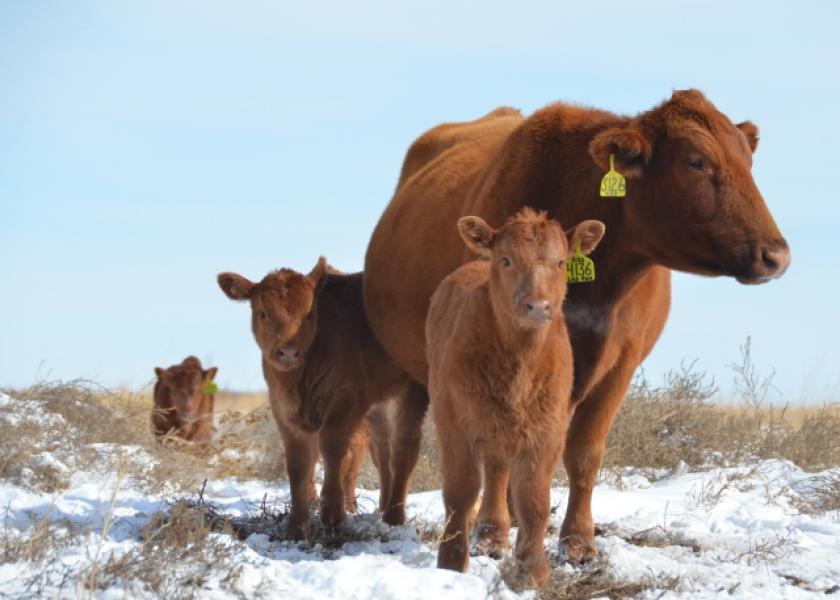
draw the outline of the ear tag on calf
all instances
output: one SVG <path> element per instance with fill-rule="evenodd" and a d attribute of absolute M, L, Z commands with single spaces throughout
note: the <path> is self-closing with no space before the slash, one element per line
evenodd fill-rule
<path fill-rule="evenodd" d="M 215 394 L 219 389 L 218 385 L 212 380 L 209 380 L 204 382 L 202 389 L 203 394 L 210 395 Z"/>
<path fill-rule="evenodd" d="M 624 176 L 616 171 L 614 165 L 614 155 L 611 153 L 609 158 L 610 164 L 609 171 L 602 177 L 600 188 L 600 197 L 625 197 L 626 193 L 626 182 Z"/>
<path fill-rule="evenodd" d="M 569 258 L 567 264 L 567 283 L 576 283 L 591 282 L 595 280 L 595 271 L 594 262 L 589 258 L 582 254 L 580 248 L 580 241 L 576 246 L 574 255 Z"/>

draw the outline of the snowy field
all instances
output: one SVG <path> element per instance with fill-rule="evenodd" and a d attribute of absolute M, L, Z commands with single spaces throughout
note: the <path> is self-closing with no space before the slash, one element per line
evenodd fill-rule
<path fill-rule="evenodd" d="M 373 512 L 377 492 L 358 489 L 360 514 L 349 516 L 341 539 L 297 544 L 281 541 L 283 508 L 288 499 L 288 485 L 232 479 L 208 481 L 202 493 L 178 494 L 166 489 L 151 492 L 135 475 L 152 467 L 155 459 L 141 447 L 98 444 L 89 449 L 102 457 L 82 470 L 59 452 L 34 448 L 33 461 L 67 473 L 69 484 L 59 492 L 44 493 L 27 484 L 25 471 L 17 482 L 0 480 L 0 502 L 4 508 L 0 589 L 1 597 L 56 597 L 143 598 L 147 597 L 356 599 L 519 598 L 503 581 L 505 561 L 473 556 L 468 574 L 435 570 L 436 538 L 444 520 L 440 492 L 413 493 L 409 500 L 410 524 L 391 529 Z M 589 597 L 614 596 L 715 598 L 795 598 L 840 593 L 840 512 L 805 514 L 799 509 L 819 482 L 840 477 L 840 470 L 807 474 L 787 461 L 769 460 L 742 466 L 694 472 L 679 464 L 672 471 L 630 471 L 600 482 L 593 499 L 600 557 L 595 563 L 573 569 L 558 556 L 558 531 L 568 492 L 563 486 L 552 490 L 553 514 L 544 547 L 555 565 L 553 581 L 596 582 L 580 588 Z M 197 538 L 188 531 L 180 542 L 170 513 L 199 503 L 216 523 L 229 523 Z M 1 394 L 2 418 L 15 425 L 37 420 L 41 425 L 59 424 L 62 415 L 48 413 L 35 401 L 19 402 Z M 194 551 L 150 551 L 167 534 L 167 543 L 200 544 Z M 150 589 L 143 563 L 158 571 L 157 590 Z M 621 587 L 597 589 L 605 580 Z"/>

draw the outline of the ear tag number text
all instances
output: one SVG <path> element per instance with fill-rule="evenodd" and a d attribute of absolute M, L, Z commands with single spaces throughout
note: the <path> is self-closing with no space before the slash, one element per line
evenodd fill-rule
<path fill-rule="evenodd" d="M 594 262 L 589 258 L 583 255 L 580 248 L 580 241 L 576 246 L 574 255 L 569 258 L 567 264 L 567 283 L 576 283 L 591 282 L 595 280 L 595 271 Z"/>
<path fill-rule="evenodd" d="M 614 155 L 611 153 L 609 158 L 610 164 L 609 171 L 602 177 L 600 188 L 600 197 L 625 197 L 626 193 L 626 181 L 623 175 L 616 171 L 614 165 Z"/>

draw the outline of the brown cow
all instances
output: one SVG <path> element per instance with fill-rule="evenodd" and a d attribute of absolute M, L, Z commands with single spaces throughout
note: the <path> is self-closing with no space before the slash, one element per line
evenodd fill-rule
<path fill-rule="evenodd" d="M 313 472 L 320 451 L 324 459 L 325 473 L 321 497 L 321 521 L 331 527 L 340 525 L 346 518 L 345 503 L 355 492 L 355 477 L 360 466 L 364 444 L 358 433 L 371 406 L 393 397 L 398 406 L 393 423 L 381 412 L 372 411 L 366 422 L 372 438 L 372 455 L 380 474 L 381 488 L 380 505 L 387 523 L 403 523 L 405 497 L 418 456 L 421 423 L 412 407 L 416 402 L 412 384 L 406 374 L 394 366 L 370 331 L 362 305 L 362 273 L 346 275 L 331 270 L 322 256 L 315 268 L 306 276 L 286 268 L 270 273 L 258 284 L 232 272 L 218 275 L 219 286 L 232 300 L 250 300 L 252 311 L 252 330 L 262 353 L 263 374 L 268 385 L 272 410 L 284 442 L 292 501 L 287 537 L 301 540 L 307 533 L 309 517 L 308 504 L 314 495 Z M 394 450 L 389 452 L 389 434 Z"/>
<path fill-rule="evenodd" d="M 550 483 L 564 446 L 569 414 L 573 372 L 571 347 L 561 307 L 566 293 L 566 260 L 578 247 L 583 255 L 592 251 L 604 234 L 604 225 L 597 221 L 584 221 L 565 234 L 558 223 L 525 207 L 496 231 L 479 217 L 463 217 L 457 226 L 468 248 L 484 258 L 461 266 L 444 280 L 432 297 L 426 327 L 431 405 L 441 450 L 444 500 L 447 512 L 445 531 L 438 555 L 438 567 L 465 571 L 469 560 L 469 514 L 479 495 L 481 480 L 479 463 L 485 471 L 485 491 L 478 517 L 479 538 L 497 549 L 506 546 L 510 526 L 505 493 L 510 480 L 514 510 L 519 526 L 514 557 L 538 586 L 547 580 L 547 565 L 542 546 L 550 507 Z"/>
<path fill-rule="evenodd" d="M 154 389 L 154 410 L 152 414 L 153 429 L 156 436 L 160 437 L 170 434 L 198 444 L 207 444 L 212 438 L 215 382 L 213 382 L 218 370 L 215 366 L 204 371 L 197 357 L 189 356 L 180 363 L 167 369 L 155 368 L 157 379 Z"/>
<path fill-rule="evenodd" d="M 751 176 L 752 153 L 758 144 L 757 128 L 747 121 L 736 126 L 697 90 L 679 91 L 661 105 L 633 117 L 561 103 L 550 105 L 526 119 L 511 109 L 500 109 L 473 122 L 441 125 L 421 136 L 408 151 L 396 193 L 373 233 L 366 256 L 364 298 L 370 325 L 390 356 L 419 382 L 428 381 L 424 329 L 429 300 L 443 277 L 471 258 L 452 225 L 463 214 L 477 215 L 496 227 L 525 205 L 544 210 L 564 224 L 596 219 L 606 224 L 609 234 L 593 255 L 598 280 L 571 286 L 564 310 L 574 353 L 573 415 L 563 459 L 570 479 L 570 498 L 562 531 L 572 561 L 595 556 L 591 495 L 604 450 L 606 436 L 636 367 L 649 353 L 664 327 L 670 305 L 670 268 L 705 275 L 728 275 L 743 283 L 763 283 L 783 274 L 790 261 L 790 253 Z M 625 198 L 599 198 L 599 187 L 612 153 L 618 170 L 628 179 Z"/>

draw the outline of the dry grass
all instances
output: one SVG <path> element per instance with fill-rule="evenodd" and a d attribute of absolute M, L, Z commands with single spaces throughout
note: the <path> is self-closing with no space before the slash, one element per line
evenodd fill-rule
<path fill-rule="evenodd" d="M 694 364 L 668 375 L 663 386 L 655 389 L 643 376 L 634 380 L 608 438 L 604 467 L 672 468 L 681 460 L 695 469 L 770 458 L 788 459 L 804 469 L 816 471 L 840 465 L 840 404 L 817 407 L 801 407 L 791 413 L 786 406 L 777 409 L 768 400 L 773 374 L 760 376 L 752 362 L 749 338 L 741 350 L 741 362 L 732 365 L 741 404 L 720 406 L 711 403 L 717 389 L 705 374 L 696 370 Z"/>
<path fill-rule="evenodd" d="M 286 474 L 279 434 L 266 404 L 245 403 L 251 412 L 216 412 L 217 432 L 209 449 L 199 449 L 173 436 L 159 441 L 152 433 L 150 421 L 153 404 L 149 393 L 106 389 L 86 380 L 67 382 L 41 382 L 23 390 L 10 390 L 11 402 L 0 406 L 0 477 L 40 491 L 51 493 L 66 488 L 74 472 L 89 470 L 101 472 L 114 471 L 119 461 L 127 454 L 138 455 L 127 448 L 142 450 L 154 460 L 137 462 L 129 469 L 128 476 L 152 489 L 170 492 L 195 490 L 205 478 L 239 477 L 245 479 L 279 480 Z"/>

